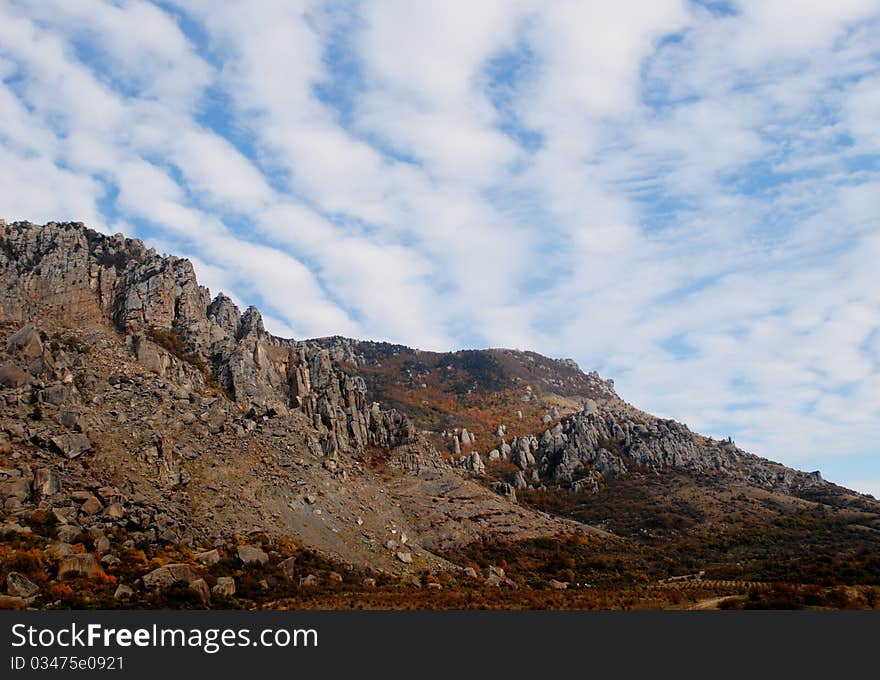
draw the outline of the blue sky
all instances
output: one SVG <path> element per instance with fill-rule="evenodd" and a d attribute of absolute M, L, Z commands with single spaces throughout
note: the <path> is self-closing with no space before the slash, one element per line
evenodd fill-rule
<path fill-rule="evenodd" d="M 483 0 L 475 2 L 185 2 L 0 0 L 0 216 L 10 220 L 82 220 L 106 232 L 122 232 L 193 260 L 203 284 L 263 310 L 271 331 L 296 338 L 332 334 L 389 340 L 432 350 L 505 345 L 570 358 L 615 380 L 621 396 L 643 408 L 718 437 L 733 436 L 744 448 L 880 496 L 880 292 L 875 271 L 880 251 L 880 5 L 874 0 L 764 0 L 757 2 Z"/>

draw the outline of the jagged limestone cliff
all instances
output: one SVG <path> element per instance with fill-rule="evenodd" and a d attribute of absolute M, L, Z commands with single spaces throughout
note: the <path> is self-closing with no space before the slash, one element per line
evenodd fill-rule
<path fill-rule="evenodd" d="M 391 447 L 413 442 L 414 434 L 408 420 L 397 412 L 385 410 L 366 400 L 364 380 L 343 372 L 330 359 L 329 352 L 312 344 L 276 338 L 265 331 L 259 311 L 251 306 L 243 315 L 229 298 L 221 293 L 212 300 L 207 289 L 198 285 L 191 262 L 173 256 L 163 257 L 140 242 L 117 235 L 107 237 L 78 223 L 52 224 L 40 227 L 23 222 L 0 227 L 4 258 L 0 284 L 7 292 L 0 302 L 0 321 L 61 323 L 73 326 L 108 321 L 128 337 L 136 357 L 164 377 L 171 363 L 167 346 L 200 366 L 238 402 L 250 408 L 284 414 L 291 408 L 302 410 L 320 433 L 325 453 L 360 451 L 367 445 Z"/>

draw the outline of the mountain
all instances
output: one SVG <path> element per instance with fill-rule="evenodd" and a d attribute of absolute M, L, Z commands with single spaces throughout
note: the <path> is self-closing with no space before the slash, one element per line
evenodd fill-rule
<path fill-rule="evenodd" d="M 462 594 L 506 586 L 487 606 L 505 606 L 542 588 L 581 584 L 634 587 L 693 570 L 726 581 L 784 580 L 813 583 L 871 583 L 880 577 L 880 502 L 824 481 L 818 472 L 799 472 L 641 411 L 619 398 L 612 383 L 572 362 L 505 348 L 439 353 L 339 337 L 293 340 L 268 334 L 256 307 L 241 312 L 229 297 L 200 287 L 190 261 L 157 253 L 136 240 L 102 234 L 79 223 L 0 224 L 0 382 L 0 499 L 5 517 L 0 546 L 9 607 L 32 600 L 39 606 L 276 606 L 310 597 L 335 607 L 343 593 L 386 593 L 392 605 L 417 585 Z M 804 547 L 821 560 L 806 566 Z"/>

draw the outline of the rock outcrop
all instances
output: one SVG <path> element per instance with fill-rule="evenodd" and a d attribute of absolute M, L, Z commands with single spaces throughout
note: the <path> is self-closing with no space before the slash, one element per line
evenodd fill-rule
<path fill-rule="evenodd" d="M 653 472 L 676 468 L 698 473 L 719 473 L 758 487 L 789 493 L 826 484 L 818 473 L 801 472 L 745 452 L 730 441 L 719 441 L 693 433 L 683 423 L 651 417 L 619 401 L 609 403 L 600 410 L 594 402 L 587 404 L 583 411 L 567 417 L 537 437 L 523 437 L 513 440 L 511 461 L 523 471 L 537 472 L 542 482 L 569 486 L 577 490 L 597 491 L 600 479 L 634 472 Z M 525 478 L 518 474 L 514 486 L 520 489 Z"/>
<path fill-rule="evenodd" d="M 320 433 L 321 446 L 327 456 L 361 450 L 370 445 L 389 448 L 408 443 L 416 437 L 412 425 L 402 413 L 386 410 L 367 399 L 365 381 L 342 370 L 327 350 L 313 343 L 277 338 L 266 332 L 259 310 L 251 306 L 242 314 L 231 299 L 221 293 L 212 299 L 208 290 L 198 284 L 192 264 L 186 259 L 160 255 L 139 241 L 118 235 L 105 236 L 78 223 L 51 223 L 41 226 L 23 222 L 0 224 L 0 288 L 11 293 L 0 295 L 0 321 L 28 324 L 9 339 L 7 351 L 25 356 L 32 364 L 44 354 L 32 322 L 60 323 L 70 326 L 109 323 L 129 338 L 129 346 L 139 362 L 162 377 L 192 383 L 193 387 L 216 383 L 246 408 L 258 414 L 285 415 L 291 408 L 303 411 Z M 15 366 L 3 366 L 0 377 L 4 384 L 22 386 L 28 377 Z M 72 457 L 84 452 L 84 442 L 67 439 L 58 444 Z M 200 369 L 188 372 L 182 362 Z"/>

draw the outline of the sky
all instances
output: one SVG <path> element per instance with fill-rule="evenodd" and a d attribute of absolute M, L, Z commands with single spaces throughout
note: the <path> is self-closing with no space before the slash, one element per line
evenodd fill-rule
<path fill-rule="evenodd" d="M 161 251 L 190 257 L 204 286 L 261 308 L 269 331 L 299 338 L 338 334 L 437 350 L 501 346 L 569 358 L 614 380 L 619 395 L 645 410 L 685 422 L 695 431 L 734 439 L 742 448 L 880 497 L 880 71 L 880 0 L 700 0 L 456 0 L 282 1 L 0 0 L 0 218 L 38 222 L 70 220 L 144 240 Z"/>

